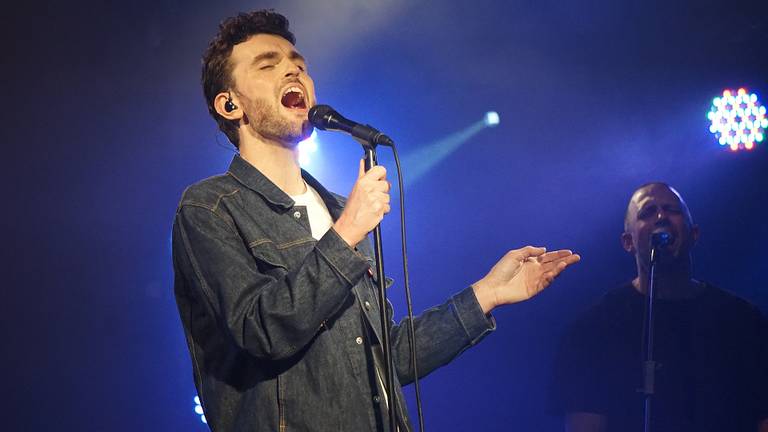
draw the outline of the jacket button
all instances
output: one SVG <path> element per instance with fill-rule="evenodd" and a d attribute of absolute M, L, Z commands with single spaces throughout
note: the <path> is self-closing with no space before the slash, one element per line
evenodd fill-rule
<path fill-rule="evenodd" d="M 373 395 L 373 400 L 375 403 L 379 403 L 381 398 L 380 397 L 379 395 L 375 395 L 374 397 Z"/>
<path fill-rule="evenodd" d="M 355 340 L 356 344 L 361 345 L 363 342 L 363 338 L 358 336 Z"/>
<path fill-rule="evenodd" d="M 301 217 L 301 213 L 300 211 L 296 211 L 293 213 L 293 217 L 297 219 L 299 219 Z"/>
<path fill-rule="evenodd" d="M 371 308 L 371 304 L 367 301 L 364 302 L 364 307 L 366 310 L 370 310 Z"/>

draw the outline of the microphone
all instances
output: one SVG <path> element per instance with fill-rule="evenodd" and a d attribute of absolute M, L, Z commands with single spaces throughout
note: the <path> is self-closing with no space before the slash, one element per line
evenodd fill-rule
<path fill-rule="evenodd" d="M 650 244 L 651 242 L 650 259 L 652 272 L 651 275 L 653 275 L 653 266 L 658 261 L 658 257 L 673 240 L 673 237 L 671 233 L 664 231 L 659 231 L 651 234 Z"/>
<path fill-rule="evenodd" d="M 654 248 L 658 248 L 666 246 L 670 244 L 674 241 L 674 237 L 671 233 L 664 231 L 660 231 L 658 232 L 652 233 L 651 238 L 651 246 Z"/>
<path fill-rule="evenodd" d="M 362 140 L 370 144 L 377 145 L 394 146 L 393 140 L 376 129 L 368 125 L 364 125 L 345 118 L 328 105 L 315 105 L 308 111 L 308 119 L 313 126 L 321 130 L 338 131 L 347 133 L 358 139 Z"/>

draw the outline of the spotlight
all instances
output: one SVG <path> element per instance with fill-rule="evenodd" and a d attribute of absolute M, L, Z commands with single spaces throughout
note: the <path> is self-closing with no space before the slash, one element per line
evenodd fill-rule
<path fill-rule="evenodd" d="M 489 111 L 480 119 L 454 132 L 425 145 L 417 147 L 414 151 L 410 152 L 404 157 L 403 165 L 407 167 L 409 175 L 406 187 L 414 183 L 442 161 L 448 157 L 482 131 L 490 127 L 494 127 L 499 124 L 500 120 L 498 113 L 494 111 Z"/>
<path fill-rule="evenodd" d="M 318 146 L 316 140 L 317 133 L 315 129 L 309 138 L 302 141 L 298 144 L 299 152 L 299 163 L 302 168 L 306 168 L 310 165 L 311 161 L 311 154 L 317 151 Z"/>
<path fill-rule="evenodd" d="M 490 127 L 494 127 L 498 125 L 500 121 L 500 119 L 498 113 L 494 111 L 490 111 L 485 114 L 484 118 L 484 122 L 486 126 Z"/>
<path fill-rule="evenodd" d="M 709 129 L 718 139 L 720 145 L 729 147 L 732 152 L 741 149 L 752 150 L 756 144 L 763 141 L 768 122 L 766 115 L 766 108 L 762 106 L 755 93 L 749 94 L 745 88 L 740 88 L 735 91 L 727 89 L 723 91 L 722 95 L 713 99 L 712 106 L 706 117 L 711 121 Z"/>

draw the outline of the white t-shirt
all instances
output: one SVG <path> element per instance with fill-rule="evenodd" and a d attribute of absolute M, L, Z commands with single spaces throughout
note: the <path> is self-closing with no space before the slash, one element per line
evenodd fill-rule
<path fill-rule="evenodd" d="M 297 206 L 304 206 L 306 207 L 310 225 L 312 237 L 318 240 L 332 227 L 333 221 L 327 207 L 318 193 L 314 188 L 305 183 L 307 189 L 305 193 L 295 196 L 291 196 Z"/>

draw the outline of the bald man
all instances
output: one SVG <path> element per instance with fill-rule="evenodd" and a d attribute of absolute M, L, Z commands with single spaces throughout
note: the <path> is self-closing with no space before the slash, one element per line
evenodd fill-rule
<path fill-rule="evenodd" d="M 644 358 L 644 320 L 650 269 L 650 242 L 652 234 L 662 231 L 670 234 L 673 241 L 660 252 L 656 273 L 655 297 L 654 356 L 658 363 L 651 426 L 653 432 L 691 431 L 768 432 L 768 323 L 759 310 L 744 300 L 693 277 L 691 252 L 700 235 L 700 229 L 694 222 L 685 201 L 675 189 L 663 183 L 652 183 L 641 186 L 633 193 L 628 204 L 621 241 L 623 249 L 635 257 L 637 275 L 632 281 L 610 291 L 570 327 L 561 345 L 555 365 L 553 400 L 558 413 L 562 414 L 567 432 L 630 432 L 643 430 L 643 394 L 639 392 L 642 382 L 642 362 Z"/>

